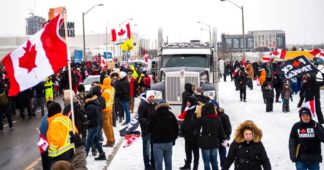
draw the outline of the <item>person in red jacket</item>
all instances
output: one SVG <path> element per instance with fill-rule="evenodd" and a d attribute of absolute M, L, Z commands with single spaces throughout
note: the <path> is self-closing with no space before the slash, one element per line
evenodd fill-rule
<path fill-rule="evenodd" d="M 133 113 L 134 113 L 134 103 L 135 93 L 135 89 L 136 79 L 132 76 L 132 72 L 130 71 L 129 70 L 127 77 L 128 75 L 128 80 L 130 84 L 130 112 Z"/>

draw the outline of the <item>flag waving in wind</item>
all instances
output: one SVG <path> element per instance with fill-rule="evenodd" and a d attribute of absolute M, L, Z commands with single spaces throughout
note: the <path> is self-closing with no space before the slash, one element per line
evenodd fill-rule
<path fill-rule="evenodd" d="M 18 94 L 18 93 L 34 86 L 49 76 L 57 72 L 62 68 L 67 65 L 67 50 L 65 42 L 63 38 L 59 34 L 59 28 L 63 22 L 62 15 L 58 15 L 33 36 L 29 38 L 30 39 L 17 49 L 10 53 L 5 56 L 2 61 L 7 71 L 10 83 L 9 96 L 14 96 Z"/>
<path fill-rule="evenodd" d="M 122 25 L 119 29 L 113 29 L 111 30 L 112 42 L 119 41 L 124 41 L 131 38 L 131 32 L 130 25 L 131 24 L 127 23 L 124 28 Z"/>

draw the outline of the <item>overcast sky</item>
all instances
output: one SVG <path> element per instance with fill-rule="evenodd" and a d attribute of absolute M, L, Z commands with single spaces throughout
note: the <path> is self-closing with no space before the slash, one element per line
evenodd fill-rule
<path fill-rule="evenodd" d="M 209 24 L 213 27 L 217 27 L 219 39 L 221 33 L 232 34 L 242 34 L 241 17 L 241 10 L 235 6 L 228 2 L 222 2 L 219 0 L 136 0 L 77 0 L 1 0 L 0 5 L 0 9 L 1 13 L 0 18 L 1 25 L 0 30 L 0 35 L 21 35 L 25 34 L 25 20 L 32 12 L 47 19 L 49 8 L 63 6 L 67 7 L 68 13 L 68 20 L 75 22 L 75 26 L 76 34 L 82 34 L 82 12 L 85 12 L 95 4 L 104 3 L 104 6 L 95 8 L 85 16 L 85 25 L 86 33 L 105 33 L 105 28 L 108 22 L 108 30 L 129 18 L 134 18 L 130 23 L 138 25 L 131 28 L 133 32 L 137 32 L 144 38 L 157 39 L 157 31 L 159 27 L 163 27 L 163 35 L 168 37 L 170 41 L 186 41 L 192 39 L 197 39 L 208 40 L 208 31 L 200 30 L 202 28 L 209 29 L 202 24 L 198 24 L 197 21 L 202 21 Z M 286 33 L 286 44 L 296 43 L 300 44 L 307 43 L 324 43 L 324 0 L 231 0 L 237 4 L 244 6 L 245 24 L 245 32 L 253 30 L 284 30 Z"/>

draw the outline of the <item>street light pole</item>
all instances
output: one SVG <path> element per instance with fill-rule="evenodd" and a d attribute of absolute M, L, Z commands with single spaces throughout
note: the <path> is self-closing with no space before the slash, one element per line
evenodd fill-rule
<path fill-rule="evenodd" d="M 211 44 L 212 40 L 212 36 L 211 33 L 212 35 L 211 30 L 211 25 L 201 21 L 196 22 L 199 23 L 206 25 L 208 27 L 209 37 L 209 41 Z"/>
<path fill-rule="evenodd" d="M 105 4 L 99 4 L 92 6 L 90 9 L 85 12 L 82 12 L 82 17 L 83 33 L 83 61 L 86 61 L 87 60 L 86 53 L 85 37 L 85 27 L 84 16 L 94 8 L 97 6 L 102 6 Z"/>
<path fill-rule="evenodd" d="M 110 23 L 107 23 L 105 28 L 106 36 L 106 52 L 108 52 L 108 37 L 107 28 L 109 24 Z"/>
<path fill-rule="evenodd" d="M 230 0 L 221 0 L 222 2 L 225 1 L 229 2 L 235 6 L 241 9 L 242 15 L 242 28 L 243 42 L 243 57 L 245 57 L 246 45 L 246 41 L 244 27 L 244 10 L 243 6 L 244 5 L 240 6 L 236 4 Z"/>

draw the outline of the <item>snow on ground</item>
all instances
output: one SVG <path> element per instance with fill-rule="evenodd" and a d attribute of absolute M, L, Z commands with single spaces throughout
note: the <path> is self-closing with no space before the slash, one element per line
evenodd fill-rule
<path fill-rule="evenodd" d="M 299 121 L 298 111 L 296 106 L 299 99 L 295 94 L 293 102 L 290 102 L 290 113 L 284 113 L 281 111 L 282 105 L 281 103 L 274 103 L 273 112 L 265 113 L 265 105 L 263 102 L 260 86 L 254 85 L 254 90 L 247 90 L 247 102 L 241 102 L 239 96 L 239 91 L 235 91 L 234 84 L 233 82 L 220 82 L 220 106 L 224 108 L 226 113 L 229 115 L 232 125 L 233 130 L 232 135 L 233 136 L 235 130 L 242 121 L 249 120 L 254 121 L 263 131 L 263 136 L 262 141 L 265 147 L 272 166 L 272 170 L 291 170 L 296 168 L 289 158 L 288 141 L 291 128 L 295 122 Z M 108 169 L 115 170 L 126 170 L 124 169 L 140 170 L 144 169 L 144 166 L 142 154 L 142 141 L 139 137 L 131 146 L 124 148 L 121 146 L 114 158 L 108 167 Z M 184 138 L 178 138 L 173 149 L 172 165 L 173 169 L 177 169 L 182 166 L 183 166 L 185 157 L 184 144 Z M 173 106 L 172 110 L 175 114 L 179 114 L 180 108 L 179 106 Z M 203 165 L 202 158 L 200 153 L 199 169 L 203 169 Z M 322 163 L 319 168 L 324 169 L 324 165 Z M 95 169 L 91 164 L 90 169 Z M 324 91 L 320 92 L 324 97 Z M 93 163 L 88 161 L 88 165 Z M 324 101 L 322 97 L 321 104 Z M 88 160 L 94 159 L 89 157 Z M 233 170 L 233 164 L 231 168 Z"/>

